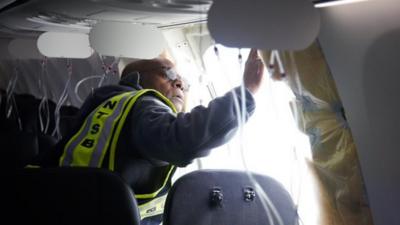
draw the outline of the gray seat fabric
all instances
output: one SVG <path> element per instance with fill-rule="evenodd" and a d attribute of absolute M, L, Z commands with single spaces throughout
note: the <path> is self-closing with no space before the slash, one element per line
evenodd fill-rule
<path fill-rule="evenodd" d="M 166 201 L 163 225 L 219 225 L 223 224 L 236 225 L 294 225 L 298 224 L 297 210 L 289 194 L 280 183 L 270 177 L 257 174 L 253 174 L 253 177 L 260 186 L 262 190 L 256 188 L 256 186 L 245 172 L 241 171 L 219 170 L 200 170 L 185 175 L 176 181 L 170 191 Z M 263 205 L 262 200 L 263 190 L 267 195 L 269 200 L 275 207 L 280 216 L 282 224 L 274 215 L 268 215 L 267 211 Z M 272 214 L 272 209 L 268 207 L 269 210 Z"/>
<path fill-rule="evenodd" d="M 14 219 L 15 224 L 70 225 L 106 224 L 113 225 L 138 225 L 140 219 L 137 205 L 132 192 L 128 185 L 117 175 L 107 170 L 90 168 L 74 168 L 30 169 L 26 168 L 17 170 L 17 211 L 15 215 L 20 215 Z"/>

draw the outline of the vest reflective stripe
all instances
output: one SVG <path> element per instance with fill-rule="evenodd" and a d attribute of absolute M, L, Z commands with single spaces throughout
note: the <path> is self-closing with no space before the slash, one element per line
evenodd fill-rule
<path fill-rule="evenodd" d="M 115 151 L 121 130 L 128 115 L 132 107 L 138 98 L 145 94 L 152 94 L 156 96 L 169 106 L 175 113 L 177 111 L 171 101 L 157 91 L 149 89 L 145 89 L 135 92 L 128 92 L 113 97 L 105 101 L 92 112 L 85 121 L 83 125 L 78 132 L 69 140 L 64 149 L 63 155 L 60 159 L 60 166 L 80 166 L 101 167 L 105 156 L 108 149 L 110 149 L 110 159 L 108 167 L 110 170 L 114 170 Z M 172 168 L 165 179 L 168 181 Z M 160 190 L 164 187 L 167 181 L 164 181 L 163 187 Z M 148 194 L 153 196 L 154 193 Z"/>
<path fill-rule="evenodd" d="M 105 102 L 98 107 L 91 113 L 78 133 L 72 137 L 65 147 L 63 155 L 60 160 L 60 164 L 63 166 L 78 166 L 101 167 L 101 164 L 108 147 L 110 139 L 112 135 L 110 135 L 115 125 L 115 121 L 121 116 L 121 110 L 126 103 L 136 94 L 133 91 L 115 96 Z"/>
<path fill-rule="evenodd" d="M 163 214 L 164 210 L 165 203 L 167 195 L 166 194 L 164 195 L 159 197 L 152 200 L 151 201 L 144 204 L 138 206 L 140 213 L 140 219 L 142 220 L 146 218 L 158 215 Z"/>
<path fill-rule="evenodd" d="M 167 175 L 161 188 L 154 192 L 149 194 L 139 194 L 135 195 L 136 200 L 137 199 L 152 199 L 151 201 L 141 204 L 138 206 L 141 220 L 143 220 L 150 217 L 161 215 L 163 214 L 164 210 L 165 203 L 168 192 L 164 192 L 162 195 L 159 195 L 165 188 L 175 168 L 174 166 L 170 166 L 170 170 L 169 170 Z"/>
<path fill-rule="evenodd" d="M 94 150 L 91 160 L 89 163 L 89 167 L 101 167 L 104 157 L 109 145 L 111 139 L 114 135 L 110 135 L 114 129 L 115 125 L 114 121 L 119 120 L 121 116 L 121 109 L 125 108 L 126 104 L 132 101 L 134 101 L 137 99 L 131 100 L 133 99 L 129 98 L 133 96 L 132 94 L 127 96 L 123 96 L 121 100 L 117 103 L 118 105 L 116 110 L 112 112 L 111 116 L 107 118 L 102 129 L 101 129 L 98 141 L 98 146 Z M 96 125 L 97 124 L 101 124 L 103 118 L 94 117 L 92 123 Z M 108 105 L 116 104 L 113 98 L 112 100 L 106 103 L 111 103 Z M 112 170 L 115 168 L 108 168 Z"/>
<path fill-rule="evenodd" d="M 169 180 L 171 175 L 174 170 L 175 167 L 174 166 L 170 166 L 170 168 L 161 188 L 160 188 L 156 191 L 152 193 L 146 194 L 135 194 L 135 197 L 138 199 L 148 199 L 156 197 L 163 189 L 166 185 L 168 181 Z"/>
<path fill-rule="evenodd" d="M 160 93 L 154 90 L 149 89 L 145 89 L 135 92 L 128 92 L 113 97 L 105 101 L 92 112 L 91 112 L 78 132 L 69 140 L 64 149 L 63 155 L 60 159 L 60 166 L 85 166 L 101 168 L 104 158 L 108 150 L 110 151 L 108 168 L 113 171 L 115 166 L 115 153 L 119 137 L 126 119 L 133 106 L 139 97 L 145 94 L 153 94 L 166 103 L 176 114 L 176 110 L 172 102 L 165 97 Z M 171 165 L 161 187 L 153 193 L 135 195 L 135 199 L 152 199 L 151 201 L 139 206 L 140 213 L 142 219 L 162 214 L 164 210 L 164 205 L 167 193 L 165 193 L 160 197 L 159 194 L 166 186 L 171 177 L 175 167 Z"/>

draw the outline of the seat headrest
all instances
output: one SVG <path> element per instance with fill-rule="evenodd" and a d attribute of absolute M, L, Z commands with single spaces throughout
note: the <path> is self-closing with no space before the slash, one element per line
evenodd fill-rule
<path fill-rule="evenodd" d="M 253 174 L 249 175 L 243 171 L 219 170 L 200 170 L 185 175 L 179 178 L 173 185 L 168 195 L 165 207 L 164 220 L 164 225 L 219 225 L 223 224 L 238 225 L 272 225 L 271 221 L 276 225 L 293 225 L 298 224 L 297 219 L 297 211 L 290 195 L 282 185 L 274 179 L 270 177 L 258 174 Z"/>

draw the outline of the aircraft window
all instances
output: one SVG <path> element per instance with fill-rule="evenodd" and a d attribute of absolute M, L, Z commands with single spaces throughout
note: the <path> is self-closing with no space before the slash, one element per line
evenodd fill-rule
<path fill-rule="evenodd" d="M 308 136 L 298 130 L 297 123 L 292 110 L 296 110 L 291 105 L 295 98 L 288 85 L 284 82 L 273 80 L 265 68 L 265 79 L 262 86 L 255 96 L 256 102 L 256 111 L 243 128 L 243 133 L 239 132 L 229 143 L 212 151 L 210 155 L 200 159 L 188 167 L 179 169 L 174 177 L 174 181 L 182 175 L 197 169 L 225 169 L 246 170 L 270 176 L 280 181 L 292 196 L 295 204 L 301 204 L 305 212 L 310 213 L 306 221 L 315 220 L 311 218 L 318 210 L 312 195 L 314 188 L 308 178 L 305 159 L 311 159 L 311 150 Z M 203 57 L 206 72 L 204 79 L 203 93 L 207 92 L 207 86 L 213 88 L 216 96 L 221 96 L 231 89 L 240 85 L 245 63 L 250 50 L 229 48 L 219 45 L 208 47 Z M 213 96 L 209 95 L 203 99 L 204 106 L 211 100 Z M 310 199 L 307 202 L 301 199 Z"/>

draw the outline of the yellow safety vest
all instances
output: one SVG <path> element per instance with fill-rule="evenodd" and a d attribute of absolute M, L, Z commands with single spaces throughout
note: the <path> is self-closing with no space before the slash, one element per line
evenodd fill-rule
<path fill-rule="evenodd" d="M 114 171 L 115 163 L 115 156 L 116 148 L 120 134 L 128 114 L 139 97 L 145 94 L 151 94 L 159 98 L 165 103 L 176 113 L 173 103 L 159 92 L 151 89 L 144 89 L 138 91 L 128 92 L 111 97 L 105 101 L 93 111 L 89 115 L 85 120 L 81 128 L 68 142 L 64 148 L 64 152 L 59 161 L 60 166 L 76 166 L 101 168 L 105 156 L 109 150 L 108 170 Z M 153 200 L 139 206 L 141 219 L 157 215 L 162 214 L 164 210 L 164 203 L 167 195 L 157 196 L 165 187 L 175 167 L 171 165 L 169 171 L 164 179 L 163 185 L 156 191 L 152 193 L 142 194 L 136 194 L 135 199 L 151 199 Z"/>

